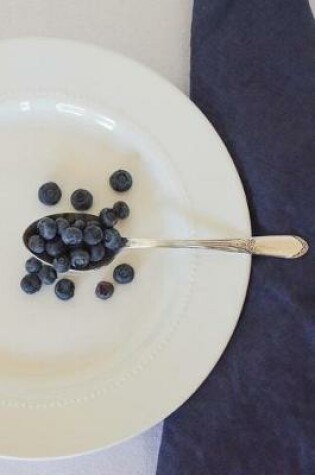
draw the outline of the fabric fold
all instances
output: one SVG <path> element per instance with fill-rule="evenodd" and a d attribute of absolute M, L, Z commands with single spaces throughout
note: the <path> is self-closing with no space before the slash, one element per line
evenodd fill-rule
<path fill-rule="evenodd" d="M 314 21 L 308 2 L 303 0 L 195 0 L 193 18 L 191 48 L 191 97 L 216 128 L 231 154 L 243 181 L 250 208 L 254 234 L 299 234 L 310 242 L 310 250 L 307 256 L 295 262 L 258 257 L 253 260 L 251 283 L 239 324 L 226 351 L 212 373 L 193 397 L 165 422 L 157 474 L 163 475 L 309 475 L 315 472 L 315 268 L 314 264 L 315 204 L 315 38 Z"/>

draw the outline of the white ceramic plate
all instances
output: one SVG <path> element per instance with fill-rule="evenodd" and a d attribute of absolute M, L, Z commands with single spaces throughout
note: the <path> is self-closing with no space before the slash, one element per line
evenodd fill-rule
<path fill-rule="evenodd" d="M 123 251 L 116 262 L 130 262 L 136 268 L 136 279 L 131 285 L 118 288 L 111 301 L 101 302 L 94 297 L 94 288 L 101 278 L 111 279 L 112 267 L 88 274 L 75 275 L 76 297 L 66 304 L 57 300 L 52 289 L 47 287 L 37 296 L 25 296 L 18 287 L 27 255 L 20 238 L 26 226 L 39 217 L 52 212 L 37 201 L 37 190 L 41 184 L 50 180 L 58 182 L 63 190 L 63 199 L 53 212 L 70 211 L 69 196 L 78 186 L 90 189 L 95 197 L 94 213 L 118 198 L 108 185 L 108 177 L 117 167 L 131 170 L 135 186 L 125 197 L 132 209 L 131 218 L 121 226 L 122 233 L 130 237 L 219 238 L 250 236 L 250 221 L 242 185 L 227 151 L 210 124 L 190 101 L 171 85 L 154 73 L 128 59 L 93 46 L 53 39 L 6 40 L 0 44 L 0 135 L 1 153 L 0 196 L 1 217 L 0 382 L 0 453 L 7 456 L 28 457 L 53 457 L 80 453 L 115 444 L 148 428 L 172 412 L 192 394 L 212 369 L 225 347 L 237 322 L 245 296 L 250 268 L 249 256 L 206 252 L 161 250 Z"/>

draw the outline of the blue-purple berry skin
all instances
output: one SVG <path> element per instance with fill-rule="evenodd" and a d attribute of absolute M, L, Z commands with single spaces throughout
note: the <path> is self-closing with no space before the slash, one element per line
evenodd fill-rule
<path fill-rule="evenodd" d="M 96 263 L 102 261 L 102 260 L 105 256 L 106 252 L 105 248 L 102 243 L 101 243 L 94 246 L 91 246 L 89 249 L 90 256 L 90 260 L 92 263 Z"/>
<path fill-rule="evenodd" d="M 74 208 L 78 211 L 86 211 L 92 207 L 93 203 L 93 197 L 91 193 L 87 190 L 81 189 L 77 189 L 79 190 L 74 191 L 71 196 L 71 203 Z"/>
<path fill-rule="evenodd" d="M 129 190 L 132 186 L 133 182 L 131 174 L 128 171 L 124 170 L 118 170 L 112 174 L 110 178 L 110 184 L 113 189 L 118 192 L 125 192 Z"/>
<path fill-rule="evenodd" d="M 57 231 L 58 235 L 61 236 L 65 229 L 66 229 L 71 226 L 68 220 L 62 217 L 60 217 L 56 219 Z"/>
<path fill-rule="evenodd" d="M 41 261 L 40 261 L 34 257 L 30 257 L 26 262 L 25 267 L 26 271 L 30 274 L 36 274 L 41 270 L 42 266 L 42 265 Z"/>
<path fill-rule="evenodd" d="M 86 221 L 85 221 L 82 219 L 78 219 L 73 223 L 73 227 L 77 228 L 81 230 L 84 230 L 86 226 Z"/>
<path fill-rule="evenodd" d="M 51 285 L 52 284 L 56 281 L 57 277 L 57 275 L 56 271 L 53 267 L 46 265 L 44 265 L 40 271 L 38 275 L 38 276 L 43 284 L 47 285 Z"/>
<path fill-rule="evenodd" d="M 56 238 L 56 239 L 47 242 L 45 248 L 46 252 L 49 256 L 53 258 L 58 257 L 65 253 L 66 249 L 66 247 L 62 240 L 60 238 Z"/>
<path fill-rule="evenodd" d="M 114 287 L 112 283 L 104 281 L 100 282 L 99 282 L 96 288 L 95 293 L 98 298 L 103 300 L 107 300 L 112 297 L 112 296 L 114 292 Z"/>
<path fill-rule="evenodd" d="M 72 226 L 68 228 L 63 231 L 62 236 L 62 240 L 66 246 L 77 246 L 81 244 L 83 239 L 83 234 L 81 230 Z"/>
<path fill-rule="evenodd" d="M 133 281 L 135 273 L 133 267 L 128 264 L 119 264 L 115 269 L 113 275 L 115 281 L 120 284 L 127 284 Z"/>
<path fill-rule="evenodd" d="M 69 279 L 61 279 L 56 283 L 55 288 L 55 293 L 57 297 L 61 300 L 65 301 L 69 300 L 74 297 L 75 291 L 75 286 L 73 282 Z"/>
<path fill-rule="evenodd" d="M 112 251 L 117 252 L 122 246 L 122 239 L 120 233 L 114 228 L 109 228 L 104 230 L 103 235 L 103 243 L 106 248 Z"/>
<path fill-rule="evenodd" d="M 129 217 L 130 213 L 130 209 L 128 205 L 128 204 L 123 201 L 119 201 L 115 203 L 113 207 L 113 210 L 118 218 L 119 219 L 125 219 Z"/>
<path fill-rule="evenodd" d="M 54 219 L 47 217 L 41 219 L 38 223 L 37 227 L 39 235 L 45 240 L 51 240 L 55 238 L 57 233 L 57 225 Z"/>
<path fill-rule="evenodd" d="M 70 269 L 71 264 L 70 263 L 70 258 L 66 254 L 55 258 L 54 258 L 53 262 L 53 266 L 57 273 L 65 273 L 69 271 Z"/>
<path fill-rule="evenodd" d="M 71 268 L 79 270 L 87 268 L 90 262 L 90 256 L 88 252 L 86 250 L 82 249 L 76 249 L 72 251 L 71 250 L 70 256 L 71 264 Z"/>
<path fill-rule="evenodd" d="M 41 289 L 42 284 L 40 279 L 37 274 L 28 274 L 22 278 L 20 285 L 22 290 L 26 293 L 29 294 L 33 294 L 37 292 Z"/>
<path fill-rule="evenodd" d="M 87 227 L 84 231 L 84 242 L 88 245 L 92 246 L 101 243 L 101 242 L 103 238 L 103 232 L 102 230 L 99 226 L 93 225 Z"/>
<path fill-rule="evenodd" d="M 92 226 L 99 226 L 101 225 L 100 221 L 95 219 L 96 220 L 91 220 L 87 221 L 86 228 Z"/>
<path fill-rule="evenodd" d="M 100 213 L 100 217 L 99 215 L 100 222 L 103 227 L 110 228 L 114 226 L 118 221 L 116 214 L 113 209 L 108 208 L 104 208 Z"/>
<path fill-rule="evenodd" d="M 60 200 L 62 195 L 62 193 L 59 187 L 56 183 L 52 182 L 49 182 L 44 184 L 39 188 L 38 195 L 39 200 L 44 204 L 48 206 L 52 206 L 57 204 Z"/>
<path fill-rule="evenodd" d="M 44 239 L 40 236 L 36 234 L 31 236 L 28 242 L 28 246 L 30 250 L 36 254 L 41 254 L 44 252 L 45 248 L 45 243 Z"/>

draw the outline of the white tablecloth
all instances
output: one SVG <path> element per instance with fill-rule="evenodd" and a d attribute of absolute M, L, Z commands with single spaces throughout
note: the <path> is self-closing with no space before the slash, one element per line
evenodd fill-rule
<path fill-rule="evenodd" d="M 184 91 L 188 93 L 189 61 L 189 46 L 192 0 L 26 0 L 1 0 L 0 5 L 0 16 L 1 20 L 0 38 L 23 36 L 51 36 L 69 38 L 95 43 L 123 53 L 140 61 L 159 72 Z M 149 431 L 116 447 L 88 455 L 56 461 L 36 462 L 17 461 L 0 459 L 0 475 L 155 475 L 158 451 L 161 439 L 162 423 Z M 315 0 L 310 0 L 311 5 L 315 12 Z"/>

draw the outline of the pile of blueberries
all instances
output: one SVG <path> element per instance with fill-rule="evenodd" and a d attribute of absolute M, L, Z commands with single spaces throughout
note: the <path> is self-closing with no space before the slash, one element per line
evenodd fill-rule
<path fill-rule="evenodd" d="M 69 213 L 56 218 L 50 217 L 45 217 L 37 222 L 27 242 L 29 249 L 41 259 L 51 262 L 52 266 L 43 264 L 40 260 L 35 257 L 28 259 L 25 266 L 27 273 L 21 281 L 21 289 L 28 294 L 33 294 L 39 291 L 43 285 L 51 285 L 55 283 L 55 295 L 62 300 L 69 300 L 75 295 L 75 283 L 67 277 L 57 281 L 58 274 L 65 273 L 72 269 L 77 270 L 86 270 L 108 264 L 127 242 L 114 227 L 120 219 L 126 219 L 130 213 L 128 205 L 122 201 L 116 202 L 112 208 L 103 208 L 98 217 L 83 213 L 93 206 L 93 196 L 88 190 L 80 189 L 73 192 L 71 196 L 71 204 L 78 213 Z M 38 193 L 39 200 L 45 205 L 50 206 L 57 204 L 63 195 L 57 183 L 50 182 L 41 186 Z M 129 172 L 122 170 L 118 170 L 110 176 L 110 185 L 116 191 L 121 193 L 129 190 L 132 186 L 132 178 Z M 120 284 L 126 284 L 134 280 L 134 269 L 128 264 L 121 264 L 114 269 L 113 276 L 114 281 Z M 95 292 L 97 297 L 104 300 L 110 299 L 114 292 L 114 285 L 110 282 L 102 281 L 97 284 Z"/>

